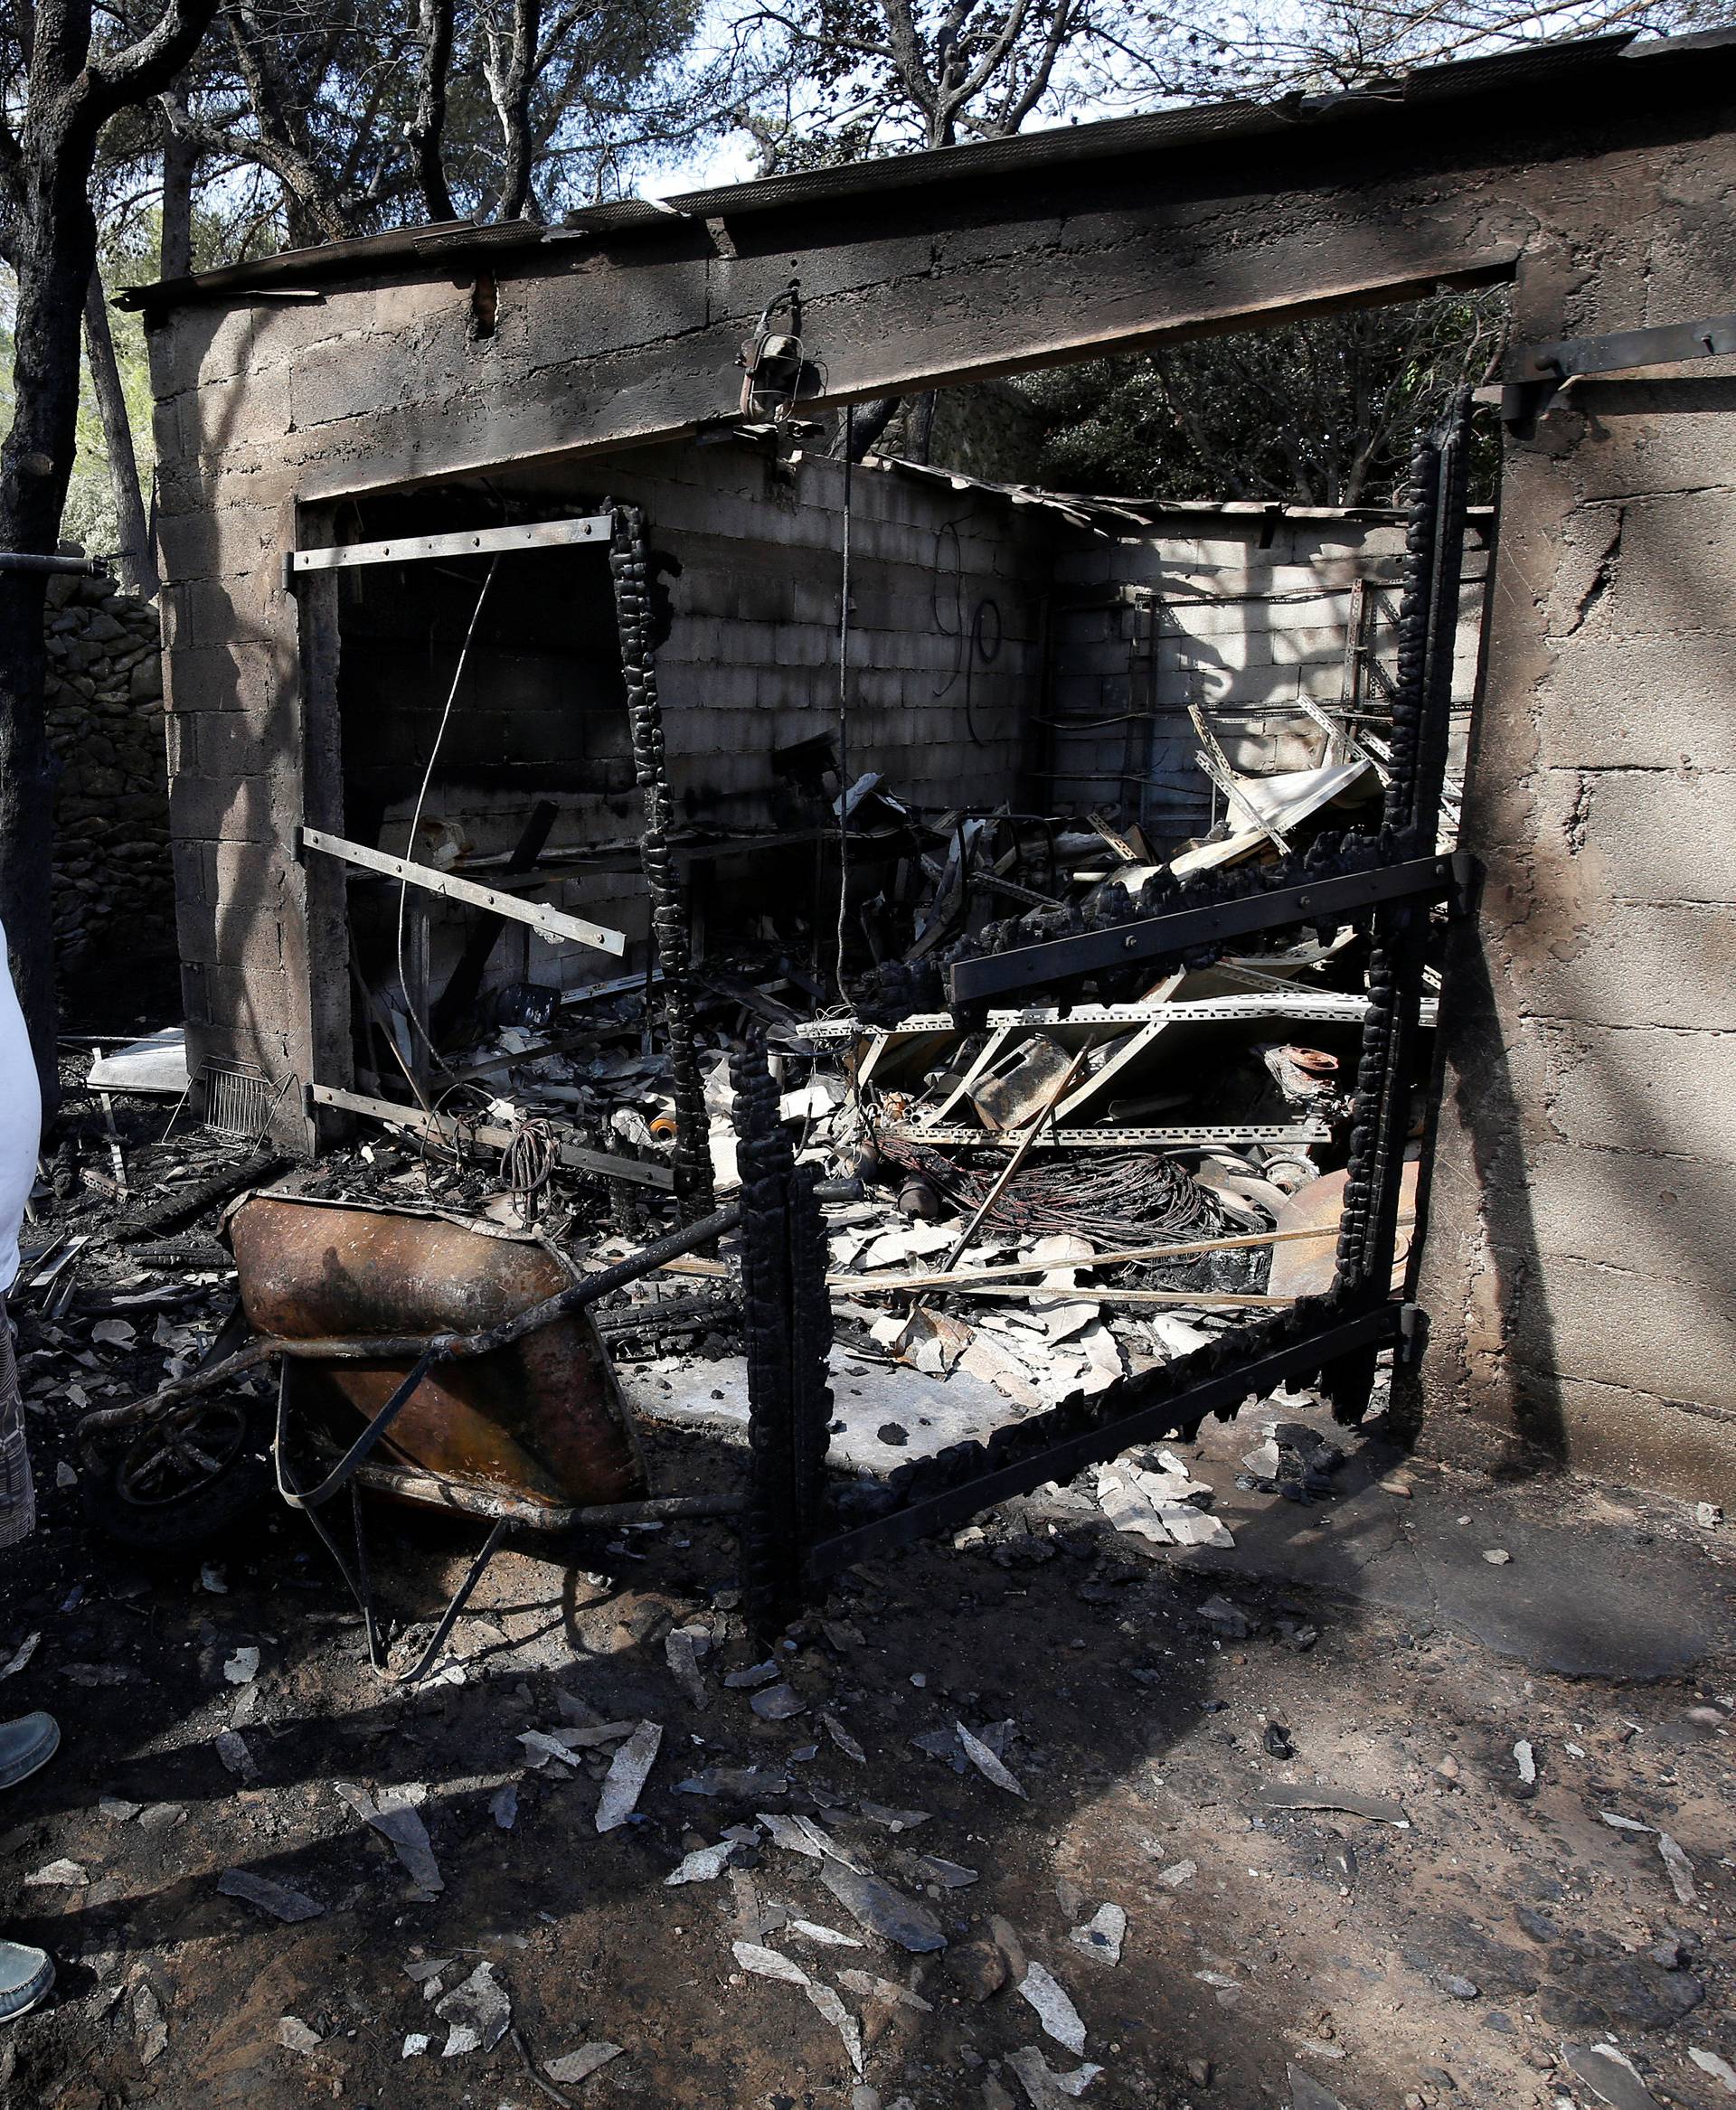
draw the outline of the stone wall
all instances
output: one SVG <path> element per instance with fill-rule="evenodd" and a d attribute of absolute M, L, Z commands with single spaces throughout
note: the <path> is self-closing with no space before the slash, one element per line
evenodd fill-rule
<path fill-rule="evenodd" d="M 83 1018 L 90 983 L 120 976 L 132 989 L 175 953 L 175 932 L 159 619 L 156 607 L 113 589 L 106 580 L 57 576 L 49 581 L 45 626 L 48 653 L 47 726 L 61 770 L 56 796 L 54 934 L 68 1021 Z"/>

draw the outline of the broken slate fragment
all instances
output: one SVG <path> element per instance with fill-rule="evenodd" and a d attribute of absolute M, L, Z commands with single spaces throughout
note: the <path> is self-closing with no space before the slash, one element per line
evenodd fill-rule
<path fill-rule="evenodd" d="M 233 1729 L 224 1729 L 213 1738 L 213 1748 L 225 1769 L 234 1776 L 247 1782 L 258 1779 L 258 1770 L 250 1749 L 242 1737 Z"/>
<path fill-rule="evenodd" d="M 1304 2071 L 1293 2065 L 1288 2065 L 1287 2074 L 1289 2086 L 1291 2110 L 1344 2110 L 1338 2098 Z"/>
<path fill-rule="evenodd" d="M 1609 2110 L 1657 2110 L 1657 2101 L 1624 2053 L 1612 2044 L 1603 2043 L 1595 2046 L 1562 2045 L 1562 2058 L 1569 2070 L 1591 2091 L 1597 2102 L 1609 2106 Z"/>
<path fill-rule="evenodd" d="M 828 1858 L 820 1866 L 821 1881 L 861 1926 L 913 1953 L 923 1954 L 945 1948 L 947 1939 L 937 1918 L 923 1903 L 905 1896 L 878 1878 L 851 1869 L 839 1860 Z"/>
<path fill-rule="evenodd" d="M 794 1718 L 805 1712 L 807 1704 L 788 1682 L 780 1682 L 755 1694 L 750 1703 L 753 1712 L 762 1719 L 781 1720 Z"/>
<path fill-rule="evenodd" d="M 622 2054 L 623 2048 L 611 2042 L 597 2041 L 584 2046 L 575 2051 L 545 2064 L 543 2070 L 548 2078 L 561 2085 L 574 2085 L 584 2080 L 605 2065 Z"/>
<path fill-rule="evenodd" d="M 839 1971 L 838 1977 L 841 1985 L 863 1999 L 880 1999 L 891 2004 L 907 2006 L 919 2012 L 930 2013 L 934 2011 L 931 2003 L 910 1989 L 897 1983 L 859 1969 L 852 1968 Z"/>
<path fill-rule="evenodd" d="M 80 1887 L 89 1884 L 88 1873 L 80 1865 L 68 1859 L 59 1859 L 26 1875 L 23 1879 L 25 1887 Z"/>
<path fill-rule="evenodd" d="M 1076 2055 L 1083 2055 L 1086 2039 L 1085 2025 L 1066 1992 L 1041 1963 L 1030 1961 L 1016 1990 L 1035 2012 L 1045 2032 Z"/>
<path fill-rule="evenodd" d="M 700 1773 L 678 1783 L 675 1791 L 679 1794 L 738 1798 L 746 1801 L 770 1800 L 787 1795 L 790 1790 L 788 1776 L 780 1771 L 760 1767 L 728 1767 L 712 1766 L 703 1768 Z"/>
<path fill-rule="evenodd" d="M 257 1674 L 260 1660 L 260 1651 L 255 1646 L 239 1647 L 227 1658 L 223 1665 L 223 1674 L 226 1681 L 234 1685 L 244 1685 L 251 1681 Z"/>
<path fill-rule="evenodd" d="M 844 1757 L 855 1763 L 866 1764 L 866 1755 L 861 1745 L 831 1712 L 822 1712 L 821 1721 L 832 1741 Z"/>
<path fill-rule="evenodd" d="M 837 1993 L 827 1984 L 809 1978 L 803 1986 L 807 1997 L 817 2011 L 836 2030 L 844 2045 L 854 2073 L 859 2080 L 864 2071 L 861 2027 L 844 2007 Z"/>
<path fill-rule="evenodd" d="M 142 1980 L 134 1987 L 131 2002 L 135 2045 L 142 2064 L 150 2065 L 167 2049 L 169 2034 L 158 1995 L 147 1980 Z"/>
<path fill-rule="evenodd" d="M 732 1945 L 732 1952 L 739 1965 L 749 1973 L 806 1988 L 810 1982 L 807 1973 L 793 1960 L 761 1945 L 744 1941 L 737 1941 Z"/>
<path fill-rule="evenodd" d="M 503 1831 L 510 1832 L 514 1828 L 518 1812 L 518 1792 L 515 1783 L 507 1783 L 496 1791 L 490 1803 L 490 1813 L 496 1826 Z"/>
<path fill-rule="evenodd" d="M 926 1854 L 911 1856 L 908 1866 L 923 1880 L 948 1889 L 967 1888 L 979 1880 L 979 1871 L 939 1857 Z"/>
<path fill-rule="evenodd" d="M 931 1813 L 916 1810 L 901 1810 L 863 1799 L 857 1804 L 858 1812 L 866 1821 L 881 1825 L 895 1833 L 914 1829 L 929 1821 Z"/>
<path fill-rule="evenodd" d="M 664 1879 L 665 1886 L 669 1887 L 714 1879 L 722 1873 L 735 1848 L 735 1842 L 725 1840 L 716 1844 L 694 1850 L 687 1853 L 680 1864 Z"/>
<path fill-rule="evenodd" d="M 542 1731 L 532 1730 L 519 1733 L 517 1739 L 524 1748 L 524 1763 L 534 1769 L 541 1770 L 553 1761 L 575 1769 L 579 1764 L 571 1748 L 556 1736 Z M 571 1774 L 552 1776 L 558 1778 L 571 1778 Z"/>
<path fill-rule="evenodd" d="M 1657 1834 L 1657 1850 L 1665 1865 L 1666 1872 L 1678 1902 L 1684 1906 L 1693 1906 L 1697 1899 L 1692 1863 L 1684 1851 L 1672 1835 L 1661 1831 Z"/>
<path fill-rule="evenodd" d="M 216 1888 L 221 1893 L 244 1901 L 284 1923 L 296 1923 L 322 1916 L 325 1907 L 300 1891 L 246 1870 L 231 1869 L 219 1878 Z"/>
<path fill-rule="evenodd" d="M 865 1946 L 859 1939 L 821 1924 L 803 1918 L 795 1917 L 788 1920 L 786 1929 L 787 1934 L 799 1936 L 822 1947 L 840 1947 L 860 1949 Z"/>
<path fill-rule="evenodd" d="M 696 1636 L 684 1629 L 672 1629 L 665 1640 L 665 1658 L 674 1677 L 695 1710 L 703 1710 L 709 1705 L 710 1692 L 699 1666 Z"/>
<path fill-rule="evenodd" d="M 1008 2055 L 1004 2063 L 1019 2080 L 1033 2110 L 1053 2110 L 1069 2099 L 1078 2099 L 1104 2069 L 1095 2064 L 1083 2064 L 1069 2075 L 1061 2075 L 1049 2067 L 1040 2049 L 1033 2045 Z"/>
<path fill-rule="evenodd" d="M 1253 1627 L 1244 1614 L 1222 1595 L 1212 1595 L 1199 1606 L 1197 1616 L 1222 1640 L 1244 1640 L 1251 1637 Z"/>
<path fill-rule="evenodd" d="M 779 1669 L 774 1660 L 768 1660 L 749 1668 L 726 1674 L 722 1681 L 726 1688 L 740 1690 L 749 1690 L 776 1681 Z"/>
<path fill-rule="evenodd" d="M 603 1834 L 623 1826 L 634 1812 L 658 1751 L 663 1732 L 660 1725 L 642 1719 L 627 1741 L 617 1750 L 603 1785 L 595 1820 L 597 1833 Z"/>
<path fill-rule="evenodd" d="M 28 1664 L 40 1644 L 42 1637 L 40 1631 L 28 1634 L 19 1645 L 4 1665 L 0 1665 L 0 1681 L 8 1678 L 19 1672 Z"/>
<path fill-rule="evenodd" d="M 1736 2068 L 1720 2055 L 1702 2047 L 1694 2046 L 1688 2049 L 1688 2057 L 1700 2069 L 1719 2081 L 1728 2094 L 1736 2097 Z"/>
<path fill-rule="evenodd" d="M 493 1964 L 486 1961 L 478 1964 L 469 1977 L 437 2002 L 435 2012 L 448 2022 L 450 2035 L 441 2056 L 451 2057 L 473 2049 L 490 2049 L 505 2036 L 511 2022 L 511 2006 L 506 1992 L 495 1977 Z"/>
<path fill-rule="evenodd" d="M 1070 1939 L 1075 1945 L 1109 1965 L 1118 1964 L 1128 1919 L 1124 1908 L 1114 1903 L 1103 1904 L 1088 1922 L 1071 1928 Z"/>
<path fill-rule="evenodd" d="M 333 1788 L 354 1812 L 386 1838 L 417 1889 L 426 1893 L 439 1893 L 445 1887 L 425 1825 L 415 1805 L 425 1797 L 426 1788 L 419 1784 L 406 1784 L 382 1790 L 377 1800 L 354 1784 L 334 1780 Z"/>
<path fill-rule="evenodd" d="M 991 1784 L 1022 1799 L 1026 1799 L 1024 1788 L 993 1749 L 958 1720 L 954 1728 L 961 1747 L 967 1758 Z"/>

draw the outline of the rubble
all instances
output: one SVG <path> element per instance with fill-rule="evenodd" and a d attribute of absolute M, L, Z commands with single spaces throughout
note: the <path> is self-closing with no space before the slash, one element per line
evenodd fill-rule
<path fill-rule="evenodd" d="M 1082 2056 L 1086 2044 L 1085 2027 L 1068 1993 L 1040 1962 L 1030 1961 L 1018 1983 L 1018 1992 L 1036 2013 L 1045 2032 L 1075 2054 Z"/>
<path fill-rule="evenodd" d="M 563 2086 L 575 2085 L 588 2078 L 608 2063 L 623 2055 L 624 2047 L 601 2040 L 589 2044 L 544 2064 L 542 2070 L 549 2079 Z"/>
<path fill-rule="evenodd" d="M 642 1719 L 612 1757 L 596 1813 L 595 1828 L 599 1835 L 619 1828 L 630 1820 L 656 1759 L 664 1735 L 660 1724 Z"/>

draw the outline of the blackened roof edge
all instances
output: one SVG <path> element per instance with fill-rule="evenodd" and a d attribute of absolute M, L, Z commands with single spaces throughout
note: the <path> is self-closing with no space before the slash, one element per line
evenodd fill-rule
<path fill-rule="evenodd" d="M 1337 127 L 1404 106 L 1460 102 L 1521 89 L 1561 89 L 1565 77 L 1627 61 L 1736 45 L 1734 27 L 1671 39 L 1639 40 L 1630 32 L 1536 45 L 1408 72 L 1401 78 L 1343 93 L 1197 105 L 865 161 L 677 194 L 660 204 L 635 199 L 576 211 L 555 228 L 521 221 L 484 224 L 460 221 L 401 228 L 126 289 L 116 296 L 116 306 L 160 313 L 181 304 L 236 297 L 290 295 L 405 264 L 529 250 L 588 238 L 630 239 L 667 228 L 672 221 L 737 220 L 754 213 L 866 199 L 916 188 L 973 183 L 1098 159 L 1165 152 L 1328 125 Z"/>

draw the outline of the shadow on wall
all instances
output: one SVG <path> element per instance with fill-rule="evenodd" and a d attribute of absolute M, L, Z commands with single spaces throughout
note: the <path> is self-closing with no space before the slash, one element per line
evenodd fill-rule
<path fill-rule="evenodd" d="M 1467 1398 L 1507 1439 L 1510 1469 L 1557 1465 L 1573 1455 L 1686 1492 L 1731 1455 L 1736 1404 L 1728 1381 L 1736 1319 L 1725 1229 L 1736 1194 L 1736 1148 L 1730 1125 L 1732 957 L 1727 787 L 1735 758 L 1727 696 L 1736 666 L 1736 569 L 1729 557 L 1736 505 L 1713 482 L 1736 381 L 1698 378 L 1591 383 L 1547 429 L 1551 483 L 1530 511 L 1553 510 L 1554 576 L 1508 645 L 1542 664 L 1533 702 L 1484 770 L 1481 850 L 1513 896 L 1455 946 L 1453 1002 L 1459 1017 L 1453 1106 L 1471 1144 L 1451 1228 L 1463 1244 L 1464 1342 L 1434 1392 Z"/>

